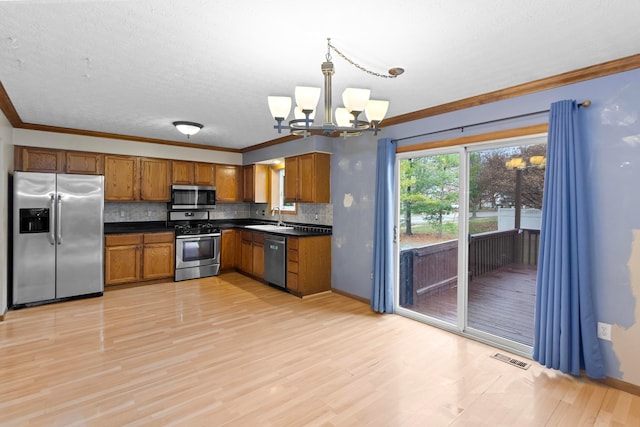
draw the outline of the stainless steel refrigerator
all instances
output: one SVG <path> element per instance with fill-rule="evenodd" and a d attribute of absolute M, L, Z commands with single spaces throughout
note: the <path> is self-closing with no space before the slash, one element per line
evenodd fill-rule
<path fill-rule="evenodd" d="M 12 307 L 16 308 L 39 303 L 84 295 L 101 294 L 104 288 L 103 241 L 104 176 L 21 172 L 15 172 L 13 179 L 13 268 Z"/>

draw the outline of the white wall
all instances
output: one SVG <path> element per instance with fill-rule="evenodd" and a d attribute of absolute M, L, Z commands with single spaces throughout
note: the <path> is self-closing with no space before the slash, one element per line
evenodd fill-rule
<path fill-rule="evenodd" d="M 135 142 L 123 140 L 57 133 L 19 129 L 14 129 L 14 145 L 41 147 L 71 150 L 151 157 L 159 158 L 242 165 L 242 153 L 237 153 L 159 144 Z"/>
<path fill-rule="evenodd" d="M 7 248 L 9 232 L 8 221 L 9 214 L 8 209 L 9 192 L 8 191 L 8 181 L 9 173 L 12 172 L 13 148 L 13 128 L 0 110 L 0 237 L 0 268 L 0 315 L 5 314 L 7 307 L 7 288 L 8 290 L 7 275 L 8 250 Z"/>

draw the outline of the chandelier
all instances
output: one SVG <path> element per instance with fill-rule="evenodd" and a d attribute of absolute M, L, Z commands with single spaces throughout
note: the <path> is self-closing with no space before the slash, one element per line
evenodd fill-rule
<path fill-rule="evenodd" d="M 274 127 L 280 134 L 283 128 L 288 128 L 291 134 L 300 135 L 305 137 L 311 133 L 320 133 L 326 135 L 357 136 L 366 131 L 371 131 L 377 136 L 380 123 L 386 114 L 389 106 L 389 101 L 381 100 L 370 100 L 370 89 L 346 88 L 342 95 L 344 107 L 336 108 L 335 113 L 336 125 L 333 121 L 332 100 L 332 78 L 334 71 L 331 54 L 332 49 L 345 60 L 357 68 L 371 75 L 384 78 L 395 78 L 405 71 L 401 68 L 391 68 L 387 74 L 379 74 L 366 69 L 348 58 L 332 45 L 328 37 L 326 60 L 320 67 L 324 76 L 324 122 L 320 125 L 313 124 L 321 89 L 317 87 L 309 87 L 299 86 L 295 88 L 296 106 L 294 110 L 294 119 L 284 124 L 291 111 L 291 98 L 284 96 L 268 96 L 268 102 L 271 113 L 277 123 Z M 366 121 L 358 118 L 363 111 L 366 116 Z"/>

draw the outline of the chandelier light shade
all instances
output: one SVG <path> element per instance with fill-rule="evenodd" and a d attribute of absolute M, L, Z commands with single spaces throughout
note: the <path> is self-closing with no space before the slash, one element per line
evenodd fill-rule
<path fill-rule="evenodd" d="M 348 127 L 352 124 L 351 123 L 352 116 L 346 108 L 340 107 L 341 108 L 336 108 L 335 113 L 335 118 L 336 122 L 339 127 Z"/>
<path fill-rule="evenodd" d="M 291 97 L 275 96 L 268 96 L 268 102 L 270 110 L 274 119 L 280 117 L 286 119 L 288 116 L 291 109 Z"/>
<path fill-rule="evenodd" d="M 334 47 L 327 38 L 327 48 L 326 61 L 322 63 L 321 70 L 324 76 L 324 122 L 320 126 L 313 123 L 322 88 L 301 86 L 295 88 L 295 94 L 296 106 L 294 110 L 294 119 L 285 124 L 291 110 L 291 98 L 284 96 L 268 96 L 268 104 L 272 115 L 277 123 L 274 127 L 280 134 L 283 128 L 288 128 L 291 134 L 306 136 L 312 132 L 326 135 L 339 134 L 345 137 L 360 135 L 365 131 L 373 131 L 376 136 L 380 123 L 384 118 L 389 107 L 389 101 L 375 100 L 370 100 L 370 89 L 350 88 L 345 89 L 342 95 L 344 106 L 336 109 L 335 114 L 335 123 L 333 122 L 332 97 L 332 77 L 334 73 L 334 69 L 330 54 L 332 49 L 348 62 L 365 72 L 382 78 L 394 78 L 404 72 L 403 68 L 396 67 L 389 70 L 389 75 L 384 75 L 367 70 L 352 61 Z M 358 118 L 363 111 L 367 117 L 366 121 Z"/>
<path fill-rule="evenodd" d="M 316 87 L 305 87 L 301 86 L 295 88 L 295 94 L 296 104 L 299 109 L 304 112 L 306 110 L 311 111 L 315 111 L 319 100 L 320 96 L 321 89 Z"/>
<path fill-rule="evenodd" d="M 349 113 L 365 111 L 364 110 L 366 106 L 369 101 L 370 95 L 370 90 L 366 89 L 348 88 L 344 90 L 342 96 L 343 102 L 346 109 Z"/>
<path fill-rule="evenodd" d="M 536 156 L 530 156 L 528 163 L 523 157 L 518 157 L 510 159 L 505 162 L 505 165 L 508 170 L 523 170 L 529 168 L 533 168 L 544 169 L 546 166 L 546 157 L 541 155 Z"/>
<path fill-rule="evenodd" d="M 389 101 L 375 100 L 370 100 L 367 104 L 365 108 L 365 114 L 369 122 L 374 122 L 379 123 L 385 116 L 387 112 L 389 105 Z"/>
<path fill-rule="evenodd" d="M 538 168 L 544 168 L 546 165 L 546 157 L 544 156 L 531 156 L 530 161 L 531 165 Z"/>
<path fill-rule="evenodd" d="M 203 127 L 203 125 L 198 123 L 186 121 L 176 121 L 172 123 L 177 129 L 180 132 L 188 137 L 197 134 Z"/>

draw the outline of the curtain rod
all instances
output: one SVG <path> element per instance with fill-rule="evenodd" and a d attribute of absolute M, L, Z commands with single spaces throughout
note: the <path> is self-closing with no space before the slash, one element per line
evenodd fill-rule
<path fill-rule="evenodd" d="M 550 112 L 550 109 L 547 109 L 534 112 L 511 116 L 487 121 L 445 129 L 421 134 L 400 138 L 393 140 L 396 141 L 400 141 L 442 133 L 458 130 L 464 133 L 464 129 L 472 127 L 504 121 L 509 120 L 531 116 L 537 115 Z M 588 107 L 592 104 L 590 100 L 586 100 L 578 104 L 578 107 Z"/>

